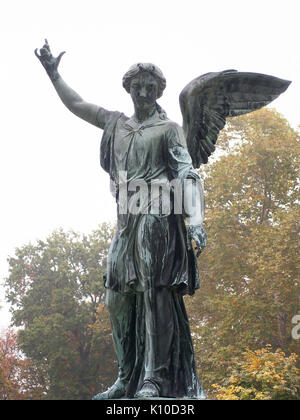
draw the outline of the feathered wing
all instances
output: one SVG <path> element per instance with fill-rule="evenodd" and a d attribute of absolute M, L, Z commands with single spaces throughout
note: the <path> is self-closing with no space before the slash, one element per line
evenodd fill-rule
<path fill-rule="evenodd" d="M 202 163 L 207 163 L 209 156 L 214 152 L 217 139 L 220 131 L 224 126 L 226 122 L 226 118 L 245 114 L 265 106 L 271 102 L 287 89 L 291 82 L 272 76 L 262 74 L 241 72 L 234 70 L 227 70 L 225 71 L 205 74 L 191 81 L 182 91 L 179 98 L 181 110 L 183 117 L 183 128 L 186 136 L 187 146 L 195 168 L 199 168 Z"/>

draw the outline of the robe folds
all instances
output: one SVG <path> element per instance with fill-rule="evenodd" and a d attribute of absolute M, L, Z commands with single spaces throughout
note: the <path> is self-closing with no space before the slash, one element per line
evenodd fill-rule
<path fill-rule="evenodd" d="M 117 228 L 109 251 L 105 287 L 110 291 L 110 302 L 109 306 L 115 345 L 117 351 L 121 375 L 128 381 L 127 396 L 132 397 L 141 386 L 145 378 L 151 380 L 152 376 L 159 384 L 162 395 L 170 397 L 199 397 L 204 394 L 196 372 L 193 348 L 188 319 L 184 306 L 183 295 L 187 294 L 191 295 L 200 287 L 196 260 L 193 250 L 187 250 L 186 231 L 183 214 L 175 214 L 173 189 L 156 189 L 157 194 L 150 193 L 155 183 L 168 186 L 171 181 L 177 179 L 182 185 L 186 178 L 199 179 L 198 175 L 193 168 L 191 158 L 187 150 L 182 130 L 177 124 L 167 119 L 161 119 L 157 112 L 142 124 L 117 112 L 110 112 L 105 126 L 100 148 L 100 160 L 102 168 L 110 174 L 111 190 L 116 199 L 118 210 Z M 147 339 L 147 332 L 157 337 L 158 348 L 164 346 L 162 336 L 168 341 L 168 356 L 155 354 L 152 341 Z M 167 211 L 162 212 L 161 203 L 163 194 L 170 194 L 170 205 Z M 139 184 L 142 179 L 143 185 L 149 186 L 148 193 L 143 195 L 139 194 Z M 161 289 L 168 290 L 168 298 L 153 297 L 162 295 Z M 170 324 L 169 334 L 161 332 Z M 133 211 L 138 203 L 139 211 Z M 165 321 L 161 316 L 165 309 Z"/>

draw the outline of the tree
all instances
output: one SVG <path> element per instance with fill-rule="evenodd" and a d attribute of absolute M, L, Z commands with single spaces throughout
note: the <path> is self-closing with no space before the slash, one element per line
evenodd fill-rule
<path fill-rule="evenodd" d="M 17 334 L 13 329 L 8 329 L 0 335 L 0 400 L 15 400 L 38 399 L 42 399 L 47 389 L 47 385 L 44 380 L 43 376 L 32 361 L 26 359 L 20 350 L 17 341 Z"/>
<path fill-rule="evenodd" d="M 269 347 L 263 349 L 252 351 L 248 349 L 243 353 L 241 358 L 235 358 L 229 372 L 231 376 L 223 381 L 222 385 L 213 385 L 217 392 L 216 399 L 225 400 L 300 400 L 300 371 L 296 366 L 298 356 L 292 353 L 288 358 L 282 351 L 271 352 Z"/>
<path fill-rule="evenodd" d="M 292 317 L 300 312 L 299 290 L 300 264 L 299 258 L 300 244 L 299 238 L 300 228 L 299 176 L 300 162 L 300 137 L 277 112 L 269 109 L 262 110 L 230 120 L 219 141 L 224 153 L 203 170 L 207 202 L 206 217 L 206 226 L 208 234 L 208 245 L 199 260 L 199 269 L 202 280 L 201 290 L 191 300 L 187 298 L 200 373 L 208 390 L 213 383 L 219 383 L 227 374 L 227 369 L 234 357 L 240 357 L 247 347 L 254 351 L 270 344 L 275 352 L 278 347 L 287 354 L 294 353 L 300 354 L 300 343 L 291 339 Z"/>
<path fill-rule="evenodd" d="M 12 305 L 13 324 L 20 328 L 18 339 L 22 350 L 28 358 L 38 364 L 41 370 L 45 372 L 49 385 L 46 399 L 87 399 L 108 386 L 116 372 L 116 362 L 114 358 L 108 315 L 103 308 L 105 292 L 103 282 L 103 277 L 106 267 L 106 259 L 113 231 L 111 225 L 103 224 L 88 236 L 70 232 L 66 233 L 62 230 L 56 231 L 44 241 L 40 240 L 34 245 L 30 244 L 17 249 L 14 257 L 9 258 L 10 273 L 5 282 L 8 302 Z"/>
<path fill-rule="evenodd" d="M 292 318 L 300 312 L 299 290 L 300 264 L 299 258 L 300 244 L 300 204 L 299 199 L 300 137 L 278 113 L 269 109 L 263 109 L 254 113 L 230 120 L 218 141 L 224 153 L 202 170 L 205 181 L 207 207 L 206 214 L 206 227 L 208 235 L 208 245 L 199 259 L 199 270 L 202 284 L 195 296 L 186 298 L 200 376 L 210 396 L 221 390 L 224 377 L 228 386 L 234 385 L 229 380 L 242 362 L 241 373 L 251 351 L 266 368 L 267 361 L 274 363 L 276 374 L 286 370 L 286 362 L 293 361 L 293 366 L 299 367 L 299 360 L 293 354 L 300 356 L 300 342 L 291 338 Z M 9 258 L 10 274 L 6 282 L 8 301 L 12 304 L 14 325 L 20 327 L 19 342 L 26 356 L 37 364 L 49 384 L 46 399 L 85 399 L 107 387 L 117 374 L 107 313 L 104 307 L 104 290 L 102 281 L 112 230 L 108 225 L 103 225 L 89 236 L 57 231 L 44 241 L 17 249 L 15 257 Z M 257 397 L 258 388 L 251 397 Z M 271 386 L 281 386 L 276 381 Z M 269 344 L 268 355 L 264 351 Z M 212 384 L 220 384 L 214 390 Z"/>

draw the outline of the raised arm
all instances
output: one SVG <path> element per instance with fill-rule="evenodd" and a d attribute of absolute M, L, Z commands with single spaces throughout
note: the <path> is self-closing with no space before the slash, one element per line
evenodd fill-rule
<path fill-rule="evenodd" d="M 58 72 L 58 67 L 62 57 L 65 52 L 60 53 L 57 58 L 52 55 L 47 39 L 45 40 L 45 44 L 40 50 L 40 54 L 38 54 L 38 49 L 35 50 L 35 54 L 45 69 L 57 92 L 64 105 L 73 113 L 78 117 L 94 125 L 103 129 L 109 116 L 110 112 L 96 105 L 87 102 L 82 99 L 79 94 L 67 85 Z"/>

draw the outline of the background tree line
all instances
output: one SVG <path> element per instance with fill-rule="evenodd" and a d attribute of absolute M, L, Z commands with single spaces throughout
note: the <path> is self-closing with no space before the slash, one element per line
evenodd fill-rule
<path fill-rule="evenodd" d="M 300 314 L 299 286 L 300 278 L 299 242 L 300 228 L 300 136 L 281 115 L 270 109 L 263 109 L 254 113 L 230 120 L 218 140 L 220 155 L 200 171 L 205 181 L 206 201 L 206 227 L 208 235 L 208 244 L 198 261 L 202 288 L 192 297 L 186 298 L 193 336 L 199 372 L 209 396 L 221 399 L 300 399 L 300 381 L 299 370 L 300 340 L 293 340 L 291 336 L 293 315 Z M 103 224 L 88 236 L 60 230 L 55 232 L 46 240 L 17 249 L 15 255 L 9 258 L 10 273 L 5 282 L 7 297 L 12 309 L 12 325 L 19 328 L 17 333 L 10 331 L 1 339 L 0 354 L 0 399 L 88 399 L 114 382 L 117 370 L 108 317 L 104 304 L 105 291 L 102 278 L 105 270 L 107 254 L 114 228 L 107 224 Z M 18 371 L 9 374 L 8 364 L 17 359 Z M 12 355 L 6 354 L 1 348 L 15 348 Z M 6 345 L 8 340 L 14 342 L 14 346 Z"/>

